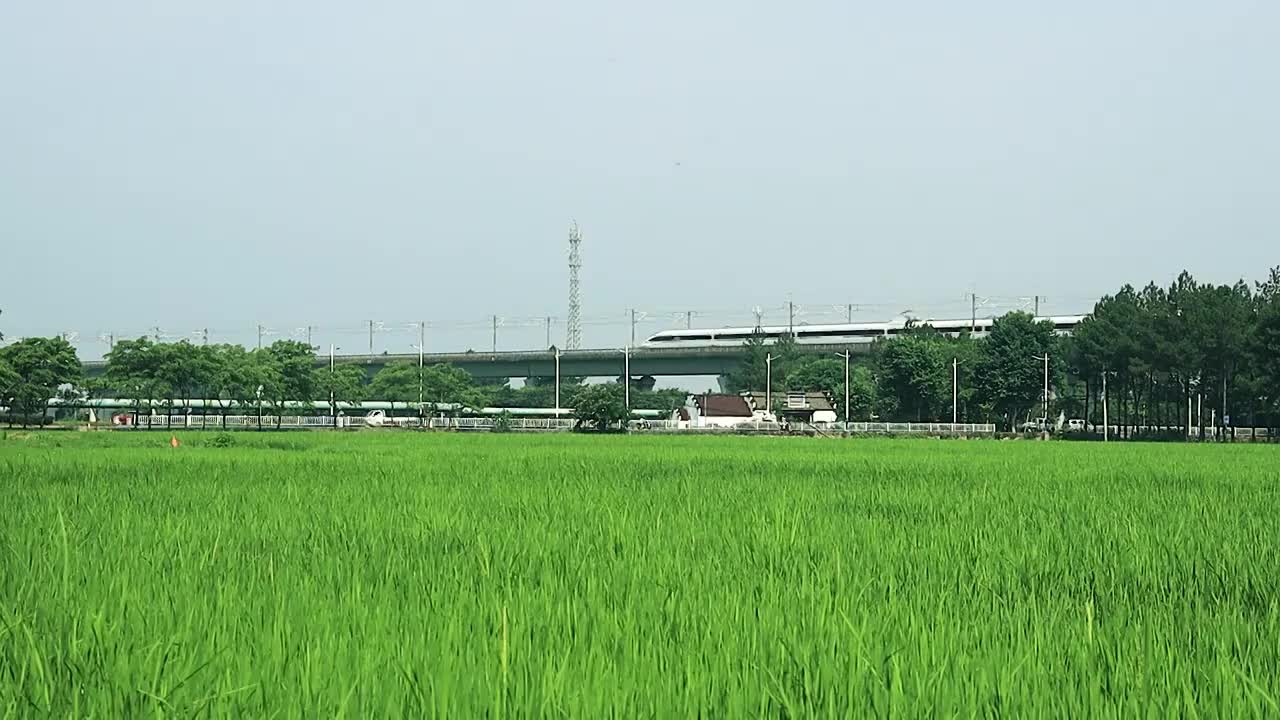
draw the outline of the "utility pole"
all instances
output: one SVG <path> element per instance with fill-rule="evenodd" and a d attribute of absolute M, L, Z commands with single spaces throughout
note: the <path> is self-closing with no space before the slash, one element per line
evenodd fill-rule
<path fill-rule="evenodd" d="M 971 334 L 976 334 L 976 307 L 977 305 L 975 293 L 970 293 L 971 305 Z"/>
<path fill-rule="evenodd" d="M 557 347 L 554 352 L 555 368 L 555 415 L 558 420 L 560 414 L 560 385 L 561 381 L 560 364 L 560 351 Z"/>
<path fill-rule="evenodd" d="M 842 353 L 835 353 L 839 357 L 843 357 L 845 362 L 844 373 L 844 415 L 845 431 L 848 432 L 848 425 L 850 421 L 850 365 L 851 351 L 847 349 Z"/>
<path fill-rule="evenodd" d="M 631 380 L 630 367 L 630 345 L 621 350 L 615 350 L 624 354 L 624 372 L 622 377 L 624 385 L 624 402 L 626 410 L 626 419 L 624 422 L 623 429 L 628 430 L 631 416 L 630 403 L 630 384 Z"/>
<path fill-rule="evenodd" d="M 853 304 L 848 304 L 846 308 L 847 312 L 847 323 L 852 325 L 852 321 L 853 311 L 854 307 Z"/>
<path fill-rule="evenodd" d="M 1034 298 L 1034 317 L 1038 319 L 1040 316 L 1040 303 L 1043 298 L 1037 294 Z"/>
<path fill-rule="evenodd" d="M 370 360 L 372 360 L 374 353 L 374 325 L 375 321 L 369 319 L 368 324 L 368 355 Z"/>
<path fill-rule="evenodd" d="M 1104 433 L 1104 442 L 1109 441 L 1109 422 L 1108 403 L 1107 380 L 1107 372 L 1104 367 L 1102 375 L 1103 409 Z"/>
<path fill-rule="evenodd" d="M 1042 401 L 1043 403 L 1043 422 L 1046 429 L 1049 421 L 1049 366 L 1050 354 L 1046 351 L 1045 356 L 1034 356 L 1035 358 L 1043 361 L 1044 365 L 1044 381 Z"/>
<path fill-rule="evenodd" d="M 1204 436 L 1203 411 L 1203 390 L 1200 388 L 1197 398 L 1197 433 L 1199 441 L 1203 442 Z"/>
<path fill-rule="evenodd" d="M 419 337 L 418 349 L 419 361 L 419 370 L 418 374 L 419 386 L 419 414 L 420 420 L 423 415 L 424 399 L 424 380 L 423 376 L 425 348 L 425 335 L 426 321 L 418 321 Z"/>
<path fill-rule="evenodd" d="M 686 314 L 686 330 L 691 329 L 693 312 L 691 311 L 686 311 L 685 316 Z"/>
<path fill-rule="evenodd" d="M 312 333 L 314 326 L 307 325 L 305 329 L 306 339 L 307 344 L 309 348 L 313 347 L 312 340 Z"/>
<path fill-rule="evenodd" d="M 789 317 L 788 326 L 788 332 L 790 335 L 794 335 L 794 304 L 790 299 L 788 302 L 788 313 Z"/>
<path fill-rule="evenodd" d="M 953 358 L 953 411 L 952 426 L 956 425 L 958 421 L 958 357 Z M 952 431 L 956 430 L 953 426 Z"/>
<path fill-rule="evenodd" d="M 209 332 L 207 328 L 203 328 L 201 332 L 202 336 L 202 345 L 207 346 L 208 344 L 208 340 Z"/>
<path fill-rule="evenodd" d="M 766 413 L 772 414 L 771 391 L 771 366 L 773 358 L 771 353 L 766 354 Z"/>
<path fill-rule="evenodd" d="M 335 354 L 336 346 L 331 344 L 329 350 L 330 388 L 330 408 L 333 413 L 334 427 L 339 428 L 338 412 L 336 407 L 334 385 L 335 361 Z"/>
<path fill-rule="evenodd" d="M 1049 386 L 1049 371 L 1050 355 L 1047 350 L 1044 359 L 1044 390 L 1043 398 L 1045 421 L 1046 429 L 1049 421 L 1049 403 L 1050 399 Z"/>
<path fill-rule="evenodd" d="M 552 325 L 552 317 L 548 316 L 545 318 L 546 336 L 546 347 L 550 348 L 552 345 L 551 329 Z"/>
<path fill-rule="evenodd" d="M 496 353 L 497 349 L 497 333 L 499 321 L 498 316 L 494 315 L 492 318 L 492 352 Z"/>
<path fill-rule="evenodd" d="M 1228 412 L 1227 377 L 1226 369 L 1224 366 L 1224 371 L 1222 383 L 1222 416 L 1223 420 L 1221 441 L 1226 442 L 1226 433 L 1230 420 L 1230 416 Z"/>
<path fill-rule="evenodd" d="M 260 349 L 262 348 L 262 340 L 264 332 L 264 328 L 262 324 L 258 324 L 257 329 L 257 348 Z"/>
<path fill-rule="evenodd" d="M 630 310 L 631 333 L 630 334 L 630 345 L 634 347 L 636 340 L 636 334 L 637 312 L 634 308 Z"/>

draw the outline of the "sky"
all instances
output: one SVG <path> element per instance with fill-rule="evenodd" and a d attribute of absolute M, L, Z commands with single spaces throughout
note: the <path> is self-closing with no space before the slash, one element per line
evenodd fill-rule
<path fill-rule="evenodd" d="M 3 4 L 0 16 L 0 330 L 11 336 L 73 332 L 83 358 L 102 355 L 100 335 L 186 337 L 206 327 L 214 340 L 254 343 L 260 324 L 268 341 L 314 326 L 313 343 L 364 352 L 372 319 L 377 350 L 413 352 L 413 321 L 428 321 L 428 350 L 487 349 L 499 316 L 499 350 L 545 347 L 545 317 L 562 346 L 567 303 L 566 228 L 575 219 L 583 230 L 585 346 L 629 343 L 629 309 L 638 310 L 638 337 L 675 325 L 751 324 L 753 307 L 780 323 L 794 301 L 800 323 L 829 321 L 851 302 L 862 320 L 883 320 L 902 311 L 963 318 L 973 291 L 991 312 L 1043 295 L 1045 312 L 1079 312 L 1124 283 L 1168 282 L 1184 267 L 1205 281 L 1256 280 L 1280 260 L 1280 93 L 1276 93 L 1280 2 L 1060 2 L 656 1 L 644 3 L 556 2 L 168 2 L 44 0 Z"/>

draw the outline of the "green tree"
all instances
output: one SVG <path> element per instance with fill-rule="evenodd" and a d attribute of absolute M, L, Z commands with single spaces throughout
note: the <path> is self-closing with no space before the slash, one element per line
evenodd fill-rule
<path fill-rule="evenodd" d="M 803 362 L 786 377 L 786 391 L 816 391 L 824 393 L 835 405 L 839 418 L 844 419 L 845 378 L 845 364 L 843 359 L 829 358 L 813 358 Z M 869 368 L 861 364 L 855 364 L 850 367 L 849 378 L 850 420 L 868 420 L 876 403 L 877 390 L 874 379 Z"/>
<path fill-rule="evenodd" d="M 766 382 L 766 358 L 769 352 L 769 348 L 766 337 L 761 331 L 757 330 L 743 342 L 743 356 L 738 366 L 727 376 L 725 384 L 727 391 L 737 393 L 763 389 Z"/>
<path fill-rule="evenodd" d="M 227 414 L 234 404 L 244 408 L 252 407 L 256 401 L 256 390 L 262 383 L 259 367 L 251 354 L 239 345 L 218 345 L 209 347 L 210 374 L 208 394 L 218 402 L 224 428 Z"/>
<path fill-rule="evenodd" d="M 1250 356 L 1257 378 L 1257 397 L 1261 404 L 1267 428 L 1272 428 L 1280 424 L 1280 265 L 1271 270 L 1267 280 L 1257 284 L 1255 296 L 1257 319 L 1250 341 Z"/>
<path fill-rule="evenodd" d="M 802 361 L 802 356 L 795 336 L 789 333 L 784 333 L 775 341 L 770 349 L 772 357 L 772 372 L 775 389 L 785 389 L 787 377 Z"/>
<path fill-rule="evenodd" d="M 272 401 L 278 406 L 282 406 L 285 401 L 310 401 L 316 399 L 317 387 L 317 370 L 314 349 L 307 343 L 289 340 L 279 340 L 264 349 L 263 359 L 279 372 L 279 383 Z"/>
<path fill-rule="evenodd" d="M 938 420 L 945 414 L 949 417 L 948 409 L 951 401 L 951 364 L 954 354 L 950 352 L 948 340 L 928 326 L 913 329 L 894 338 L 877 342 L 874 361 L 879 382 L 880 415 L 892 418 L 904 418 L 914 421 Z"/>
<path fill-rule="evenodd" d="M 264 348 L 255 350 L 249 353 L 250 362 L 247 368 L 250 377 L 256 380 L 253 400 L 259 429 L 261 429 L 264 411 L 276 417 L 278 427 L 288 401 L 293 398 L 285 376 L 285 368 L 278 356 Z"/>
<path fill-rule="evenodd" d="M 209 348 L 192 344 L 184 340 L 180 342 L 154 345 L 151 349 L 154 359 L 155 380 L 170 393 L 169 406 L 174 406 L 178 400 L 183 407 L 190 407 L 195 397 L 206 397 L 215 371 L 215 358 Z"/>
<path fill-rule="evenodd" d="M 17 372 L 10 366 L 6 360 L 0 358 L 0 405 L 8 407 L 12 407 L 14 398 L 17 392 L 21 379 Z"/>
<path fill-rule="evenodd" d="M 73 346 L 62 338 L 27 338 L 0 350 L 0 358 L 18 378 L 17 386 L 9 392 L 11 408 L 22 414 L 25 424 L 31 415 L 39 414 L 42 418 L 47 409 L 49 400 L 55 396 L 63 386 L 76 384 L 81 378 L 81 365 Z"/>
<path fill-rule="evenodd" d="M 555 376 L 531 376 L 525 379 L 525 387 L 554 387 L 555 381 Z M 560 381 L 562 393 L 566 387 L 582 385 L 586 378 L 582 376 L 568 376 L 562 375 Z"/>
<path fill-rule="evenodd" d="M 1256 334 L 1253 298 L 1251 288 L 1242 281 L 1230 286 L 1223 285 L 1213 288 L 1209 306 L 1215 319 L 1206 342 L 1206 373 L 1211 379 L 1207 385 L 1213 389 L 1205 394 L 1215 400 L 1219 430 L 1228 430 L 1227 416 L 1234 417 L 1229 426 L 1241 425 L 1240 419 L 1253 398 L 1241 398 L 1236 387 L 1237 379 L 1246 368 L 1241 365 L 1245 361 L 1250 337 Z"/>
<path fill-rule="evenodd" d="M 423 412 L 428 412 L 436 405 L 459 406 L 458 410 L 464 409 L 477 410 L 489 405 L 490 389 L 477 387 L 471 375 L 462 369 L 450 364 L 427 365 L 419 374 L 418 366 L 406 363 L 393 363 L 387 365 L 375 375 L 368 388 L 367 396 L 373 399 L 412 403 L 418 403 L 420 382 L 423 401 L 427 406 Z M 501 388 L 491 388 L 494 393 L 507 392 Z M 445 409 L 437 406 L 436 411 Z"/>
<path fill-rule="evenodd" d="M 424 380 L 416 363 L 412 364 L 400 362 L 387 364 L 374 375 L 367 389 L 367 397 L 374 400 L 395 402 L 416 403 L 419 398 L 420 383 Z"/>
<path fill-rule="evenodd" d="M 674 389 L 649 390 L 639 389 L 633 389 L 631 393 L 631 408 L 636 409 L 658 410 L 668 415 L 684 405 L 688 396 L 684 390 Z"/>
<path fill-rule="evenodd" d="M 329 400 L 330 414 L 336 418 L 339 403 L 346 403 L 353 406 L 357 405 L 364 399 L 366 388 L 365 381 L 365 373 L 361 367 L 349 364 L 344 364 L 333 367 L 332 371 L 322 370 L 317 375 L 319 392 Z"/>
<path fill-rule="evenodd" d="M 800 364 L 801 355 L 795 339 L 790 334 L 785 334 L 771 344 L 761 331 L 757 330 L 743 342 L 743 357 L 737 368 L 730 373 L 726 379 L 726 390 L 735 393 L 765 390 L 767 382 L 771 381 L 774 391 L 782 391 L 786 386 L 787 373 Z"/>
<path fill-rule="evenodd" d="M 555 395 L 554 386 L 538 385 L 526 385 L 519 388 L 505 387 L 499 388 L 492 392 L 489 400 L 491 404 L 498 407 L 517 408 L 542 408 L 555 407 Z M 568 400 L 576 386 L 561 386 L 561 403 L 563 407 L 568 407 Z"/>
<path fill-rule="evenodd" d="M 574 415 L 578 422 L 579 427 L 591 427 L 598 431 L 607 431 L 610 427 L 624 422 L 630 417 L 625 404 L 624 389 L 622 385 L 613 383 L 584 386 L 577 394 L 575 398 Z"/>
<path fill-rule="evenodd" d="M 1043 321 L 1037 322 L 1030 313 L 1014 312 L 997 319 L 984 343 L 977 376 L 978 392 L 992 408 L 996 416 L 1007 428 L 1013 428 L 1021 417 L 1040 401 L 1043 394 L 1044 364 L 1037 357 L 1050 353 L 1050 374 L 1060 372 L 1065 362 L 1054 363 L 1052 357 L 1056 346 L 1053 324 Z"/>
<path fill-rule="evenodd" d="M 141 337 L 134 340 L 120 340 L 106 356 L 108 362 L 105 377 L 106 382 L 118 398 L 131 401 L 136 423 L 144 408 L 148 413 L 155 400 L 169 397 L 172 391 L 160 381 L 159 356 L 156 344 L 146 337 Z"/>

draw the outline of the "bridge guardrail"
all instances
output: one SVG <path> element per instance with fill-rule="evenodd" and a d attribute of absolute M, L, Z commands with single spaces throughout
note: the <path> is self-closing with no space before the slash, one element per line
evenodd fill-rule
<path fill-rule="evenodd" d="M 321 429 L 334 427 L 357 428 L 369 426 L 364 416 L 340 416 L 340 424 L 329 415 L 256 415 L 182 414 L 160 415 L 139 415 L 136 427 L 143 429 L 243 429 L 280 427 Z M 832 422 L 807 424 L 791 424 L 789 428 L 796 431 L 811 428 L 822 432 L 858 434 L 909 434 L 972 435 L 993 434 L 997 428 L 991 424 L 963 423 L 919 423 Z M 683 427 L 677 421 L 637 419 L 629 422 L 630 429 L 637 431 L 679 431 L 723 433 L 744 432 L 781 432 L 789 427 L 777 422 L 749 421 L 730 426 L 713 428 Z M 486 417 L 427 418 L 423 421 L 413 416 L 387 419 L 382 426 L 467 431 L 492 430 L 498 422 L 498 418 Z M 534 431 L 565 431 L 574 429 L 578 422 L 572 418 L 511 418 L 507 422 L 511 430 Z"/>

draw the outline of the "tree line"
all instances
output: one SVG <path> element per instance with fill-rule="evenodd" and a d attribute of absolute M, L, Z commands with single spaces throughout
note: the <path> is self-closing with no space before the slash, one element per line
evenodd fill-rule
<path fill-rule="evenodd" d="M 985 337 L 945 335 L 922 323 L 893 338 L 880 339 L 849 370 L 850 419 L 935 422 L 988 422 L 1009 430 L 1032 418 L 1079 417 L 1096 426 L 1106 419 L 1125 436 L 1163 427 L 1182 434 L 1203 427 L 1280 426 L 1280 266 L 1262 282 L 1219 285 L 1198 282 L 1186 271 L 1166 288 L 1151 282 L 1139 291 L 1129 284 L 1102 298 L 1070 336 L 1057 335 L 1051 325 L 1019 311 L 999 317 Z M 296 400 L 323 400 L 335 414 L 340 404 L 372 399 L 462 408 L 555 406 L 553 378 L 531 378 L 518 389 L 503 379 L 482 381 L 451 365 L 388 364 L 369 380 L 362 365 L 318 367 L 314 347 L 285 339 L 256 350 L 228 344 L 158 343 L 146 338 L 118 342 L 108 354 L 105 375 L 85 379 L 74 347 L 63 338 L 28 338 L 0 348 L 0 403 L 22 417 L 43 416 L 50 398 L 114 397 L 132 401 L 137 413 L 157 406 L 182 407 L 199 398 L 224 415 L 234 407 L 252 407 L 278 417 Z M 774 391 L 820 391 L 830 396 L 843 416 L 846 365 L 841 357 L 808 355 L 789 336 L 769 345 L 759 334 L 747 340 L 741 365 L 724 380 L 728 392 L 763 390 L 770 379 Z M 620 414 L 623 378 L 607 386 L 585 385 L 580 378 L 561 378 L 560 406 L 598 405 Z M 631 407 L 671 411 L 684 403 L 683 390 L 653 390 L 653 378 L 631 378 Z M 1048 357 L 1050 393 L 1046 404 L 1044 394 L 1044 357 Z"/>
<path fill-rule="evenodd" d="M 511 387 L 508 379 L 478 379 L 454 365 L 387 364 L 369 379 L 363 366 L 351 364 L 319 366 L 314 348 L 304 343 L 284 339 L 254 351 L 235 344 L 196 345 L 190 342 L 159 343 L 145 337 L 117 342 L 106 356 L 106 371 L 101 377 L 84 377 L 74 347 L 62 338 L 28 338 L 0 350 L 0 405 L 11 407 L 11 414 L 26 421 L 45 416 L 50 398 L 73 400 L 94 397 L 108 397 L 129 401 L 134 414 L 149 413 L 154 406 L 160 409 L 192 407 L 194 399 L 207 407 L 201 412 L 225 415 L 247 409 L 273 417 L 299 413 L 297 401 L 325 401 L 330 415 L 336 415 L 343 404 L 355 404 L 368 399 L 417 405 L 421 400 L 429 413 L 463 413 L 486 407 L 549 408 L 557 405 L 553 378 L 529 378 L 524 387 Z M 605 409 L 587 419 L 596 423 L 600 412 L 609 412 L 615 420 L 626 416 L 621 376 L 608 386 L 586 385 L 583 378 L 562 378 L 559 406 L 569 409 L 580 405 Z M 654 390 L 652 377 L 631 378 L 631 408 L 670 411 L 683 404 L 685 394 L 678 390 Z"/>
<path fill-rule="evenodd" d="M 1050 385 L 1062 384 L 1063 369 L 1051 360 L 1061 352 L 1064 338 L 1057 336 L 1051 323 L 1036 320 L 1028 313 L 1013 312 L 996 319 L 987 337 L 976 338 L 967 332 L 955 335 L 941 333 L 927 324 L 908 323 L 904 333 L 874 341 L 870 354 L 849 368 L 850 420 L 859 421 L 951 422 L 953 416 L 960 422 L 980 423 L 993 422 L 1008 428 L 1028 419 L 1035 409 L 1043 410 L 1044 363 L 1035 359 L 1050 356 Z M 776 397 L 788 392 L 820 391 L 832 399 L 840 416 L 844 417 L 845 363 L 843 357 L 807 355 L 789 336 L 767 345 L 760 335 L 747 339 L 743 364 L 727 381 L 728 390 L 735 392 L 763 389 L 770 382 Z"/>
<path fill-rule="evenodd" d="M 1058 335 L 1050 323 L 1017 311 L 997 318 L 986 337 L 943 335 L 926 324 L 909 324 L 906 333 L 878 340 L 850 371 L 850 417 L 855 420 L 946 422 L 954 415 L 962 422 L 984 422 L 1010 429 L 1033 418 L 1066 416 L 1100 426 L 1105 418 L 1123 435 L 1160 432 L 1183 434 L 1210 426 L 1222 430 L 1232 426 L 1275 427 L 1280 424 L 1280 270 L 1277 266 L 1262 283 L 1201 284 L 1185 271 L 1167 289 L 1151 282 L 1140 291 L 1130 285 L 1102 298 L 1070 336 Z M 766 357 L 772 356 L 773 391 L 822 391 L 841 406 L 844 396 L 844 359 L 804 354 L 791 337 L 767 345 L 760 335 L 747 340 L 742 365 L 728 377 L 727 389 L 734 392 L 763 389 L 766 384 Z M 1049 399 L 1044 398 L 1044 360 L 1049 356 Z"/>

